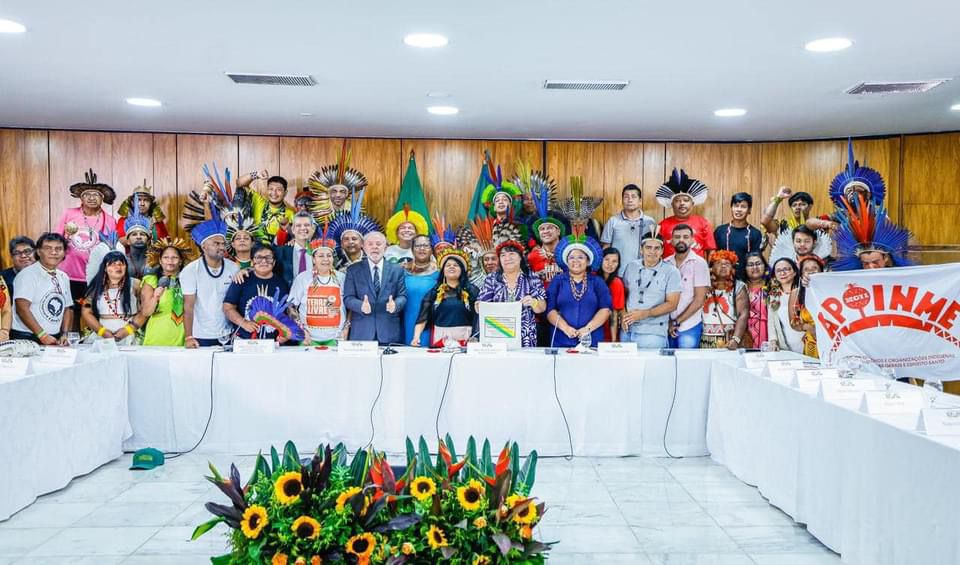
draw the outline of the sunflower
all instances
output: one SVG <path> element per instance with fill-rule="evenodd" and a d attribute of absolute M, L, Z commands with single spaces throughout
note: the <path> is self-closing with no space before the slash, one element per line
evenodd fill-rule
<path fill-rule="evenodd" d="M 484 490 L 483 484 L 479 480 L 472 479 L 464 486 L 458 487 L 457 492 L 457 498 L 462 508 L 467 511 L 473 511 L 477 510 L 481 507 Z"/>
<path fill-rule="evenodd" d="M 274 485 L 275 496 L 280 504 L 287 505 L 300 501 L 300 495 L 303 489 L 301 473 L 292 471 L 283 474 L 277 480 Z"/>
<path fill-rule="evenodd" d="M 256 539 L 262 530 L 268 523 L 267 513 L 264 507 L 258 505 L 254 505 L 249 507 L 245 510 L 240 524 L 242 532 L 248 539 Z"/>
<path fill-rule="evenodd" d="M 473 521 L 473 523 L 474 527 L 478 529 L 484 529 L 487 525 L 487 521 L 485 517 L 481 516 L 477 518 Z"/>
<path fill-rule="evenodd" d="M 409 542 L 404 542 L 401 547 L 401 552 L 405 555 L 410 555 L 416 553 L 415 548 L 413 544 Z"/>
<path fill-rule="evenodd" d="M 478 555 L 473 559 L 472 565 L 490 565 L 491 561 L 489 557 L 485 555 Z"/>
<path fill-rule="evenodd" d="M 417 477 L 411 482 L 410 487 L 411 495 L 415 497 L 418 501 L 423 501 L 433 496 L 436 491 L 436 485 L 434 481 L 427 477 Z"/>
<path fill-rule="evenodd" d="M 273 555 L 271 561 L 271 565 L 287 565 L 288 559 L 287 555 L 282 553 L 277 553 Z"/>
<path fill-rule="evenodd" d="M 513 520 L 518 523 L 523 524 L 531 524 L 535 522 L 538 516 L 536 507 L 532 500 L 526 503 L 526 507 L 520 510 L 514 515 Z M 525 498 L 519 495 L 510 495 L 506 501 L 506 505 L 510 508 L 511 512 L 517 505 L 521 501 Z"/>
<path fill-rule="evenodd" d="M 299 516 L 293 523 L 291 529 L 296 535 L 298 537 L 302 539 L 315 539 L 319 536 L 321 528 L 321 524 L 313 518 L 306 516 Z"/>
<path fill-rule="evenodd" d="M 346 544 L 345 549 L 348 554 L 354 555 L 361 561 L 367 560 L 372 554 L 376 546 L 376 540 L 372 534 L 368 533 L 363 533 L 351 537 Z"/>
<path fill-rule="evenodd" d="M 337 512 L 344 512 L 347 508 L 350 499 L 363 491 L 360 487 L 350 487 L 341 493 L 337 498 L 335 508 Z M 365 498 L 362 513 L 366 511 L 369 501 L 369 500 Z"/>
<path fill-rule="evenodd" d="M 447 546 L 448 544 L 444 531 L 440 528 L 432 524 L 427 534 L 427 540 L 430 547 L 435 550 Z"/>

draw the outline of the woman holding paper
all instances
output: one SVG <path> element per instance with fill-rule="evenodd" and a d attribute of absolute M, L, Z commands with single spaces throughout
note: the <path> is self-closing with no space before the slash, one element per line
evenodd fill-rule
<path fill-rule="evenodd" d="M 537 340 L 535 314 L 543 313 L 546 309 L 546 294 L 540 278 L 529 275 L 529 269 L 524 258 L 524 247 L 519 241 L 509 240 L 499 244 L 496 249 L 500 267 L 499 271 L 491 274 L 485 279 L 483 288 L 478 296 L 477 301 L 498 302 L 521 302 L 521 342 L 523 347 L 535 347 Z"/>
<path fill-rule="evenodd" d="M 816 326 L 812 316 L 805 304 L 807 286 L 810 275 L 823 272 L 824 268 L 823 260 L 815 255 L 807 255 L 799 259 L 799 266 L 801 278 L 801 284 L 792 292 L 790 304 L 791 320 L 791 326 L 794 330 L 804 332 L 803 341 L 803 354 L 815 358 L 819 357 L 816 339 Z"/>

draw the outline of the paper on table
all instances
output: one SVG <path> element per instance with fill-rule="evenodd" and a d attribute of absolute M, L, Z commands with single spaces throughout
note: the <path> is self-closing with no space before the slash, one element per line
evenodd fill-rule
<path fill-rule="evenodd" d="M 921 390 L 898 387 L 887 391 L 868 391 L 863 394 L 860 407 L 860 411 L 868 414 L 875 415 L 914 414 L 922 410 L 924 402 Z"/>
<path fill-rule="evenodd" d="M 924 432 L 928 435 L 953 436 L 960 436 L 960 408 L 923 408 L 920 413 L 917 424 L 917 431 Z"/>

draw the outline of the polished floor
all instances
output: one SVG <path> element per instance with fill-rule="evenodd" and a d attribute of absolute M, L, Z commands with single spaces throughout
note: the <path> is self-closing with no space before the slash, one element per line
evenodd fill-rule
<path fill-rule="evenodd" d="M 677 460 L 638 458 L 583 458 L 574 460 L 554 459 L 541 460 L 534 493 L 549 505 L 540 527 L 540 537 L 546 541 L 559 540 L 548 562 L 570 564 L 609 563 L 691 565 L 816 565 L 837 563 L 841 560 L 782 512 L 766 503 L 757 490 L 738 481 L 723 467 L 704 457 Z M 188 454 L 152 471 L 127 471 L 128 457 L 110 463 L 87 476 L 73 481 L 67 488 L 40 498 L 37 502 L 0 525 L 0 564 L 126 564 L 141 565 L 209 563 L 209 556 L 222 553 L 225 537 L 216 530 L 193 542 L 188 541 L 194 527 L 209 517 L 202 505 L 208 500 L 227 500 L 202 478 L 209 458 L 222 470 L 235 460 L 243 477 L 248 477 L 254 458 Z"/>

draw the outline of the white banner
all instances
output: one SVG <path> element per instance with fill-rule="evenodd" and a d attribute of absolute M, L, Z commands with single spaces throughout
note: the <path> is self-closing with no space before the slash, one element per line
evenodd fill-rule
<path fill-rule="evenodd" d="M 846 357 L 860 357 L 865 364 L 894 368 L 898 377 L 937 378 L 941 380 L 960 380 L 960 263 L 929 266 L 896 268 L 817 274 L 812 277 L 805 302 L 816 322 L 818 349 L 822 363 L 833 364 Z"/>

